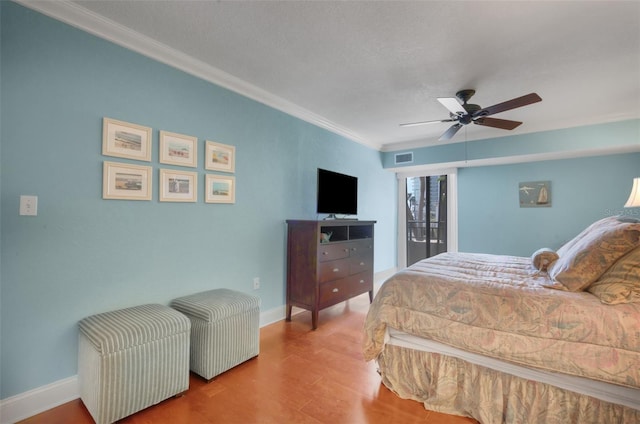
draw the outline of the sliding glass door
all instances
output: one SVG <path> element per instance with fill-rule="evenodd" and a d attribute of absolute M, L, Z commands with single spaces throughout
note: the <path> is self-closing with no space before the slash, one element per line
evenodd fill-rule
<path fill-rule="evenodd" d="M 447 188 L 447 175 L 411 177 L 406 178 L 406 260 L 408 266 L 418 261 L 438 254 L 447 251 L 447 209 L 448 205 Z"/>

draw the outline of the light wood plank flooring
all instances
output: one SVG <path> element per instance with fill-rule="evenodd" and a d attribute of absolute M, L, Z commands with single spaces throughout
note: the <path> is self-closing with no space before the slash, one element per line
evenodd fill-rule
<path fill-rule="evenodd" d="M 260 355 L 217 377 L 210 384 L 192 374 L 190 378 L 190 388 L 184 396 L 167 400 L 124 419 L 119 423 L 140 424 L 201 424 L 212 423 L 249 424 L 253 423 L 338 424 L 386 424 L 393 423 L 476 424 L 474 420 L 425 410 L 421 403 L 401 399 L 382 385 L 374 362 L 364 363 L 361 352 L 361 332 L 369 302 L 366 294 L 320 312 L 319 325 L 317 331 L 311 331 L 311 314 L 306 311 L 294 315 L 291 322 L 282 321 L 263 327 L 260 332 Z M 25 420 L 23 424 L 72 424 L 94 423 L 80 400 L 75 400 Z"/>

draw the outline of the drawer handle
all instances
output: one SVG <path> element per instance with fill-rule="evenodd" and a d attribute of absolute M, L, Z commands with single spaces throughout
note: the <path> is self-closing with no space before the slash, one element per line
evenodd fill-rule
<path fill-rule="evenodd" d="M 354 252 L 358 249 L 354 247 L 353 249 L 352 247 L 352 251 L 354 251 Z"/>
<path fill-rule="evenodd" d="M 328 255 L 328 252 L 327 251 L 323 251 L 322 254 L 323 255 Z"/>
<path fill-rule="evenodd" d="M 364 262 L 360 262 L 360 266 L 364 266 L 366 264 Z"/>
<path fill-rule="evenodd" d="M 337 288 L 335 288 L 331 291 L 334 293 L 338 293 L 339 291 L 339 289 Z"/>
<path fill-rule="evenodd" d="M 360 280 L 359 283 L 362 284 L 366 281 L 364 280 Z"/>
<path fill-rule="evenodd" d="M 350 249 L 346 248 L 342 250 L 345 252 L 349 252 L 349 250 Z"/>
<path fill-rule="evenodd" d="M 338 268 L 334 268 L 333 271 L 335 273 L 340 271 L 340 269 Z"/>

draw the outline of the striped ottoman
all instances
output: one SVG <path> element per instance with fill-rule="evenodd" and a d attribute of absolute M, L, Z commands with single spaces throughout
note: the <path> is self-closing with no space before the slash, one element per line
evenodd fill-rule
<path fill-rule="evenodd" d="M 260 301 L 258 297 L 227 289 L 217 289 L 175 299 L 171 302 L 171 306 L 189 317 L 191 321 L 191 342 L 190 369 L 197 374 L 208 380 L 245 361 L 258 355 L 259 351 L 259 311 Z"/>
<path fill-rule="evenodd" d="M 80 396 L 84 404 L 97 424 L 111 423 L 187 390 L 189 386 L 189 352 L 190 322 L 188 318 L 168 306 L 149 304 L 90 316 L 79 321 L 79 339 L 78 372 Z"/>

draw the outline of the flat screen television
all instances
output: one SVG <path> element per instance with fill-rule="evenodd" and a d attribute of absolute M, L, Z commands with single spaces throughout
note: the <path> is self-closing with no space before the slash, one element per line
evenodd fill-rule
<path fill-rule="evenodd" d="M 330 218 L 335 218 L 335 214 L 353 215 L 357 215 L 358 179 L 356 177 L 318 168 L 317 177 L 317 214 L 328 213 Z"/>

